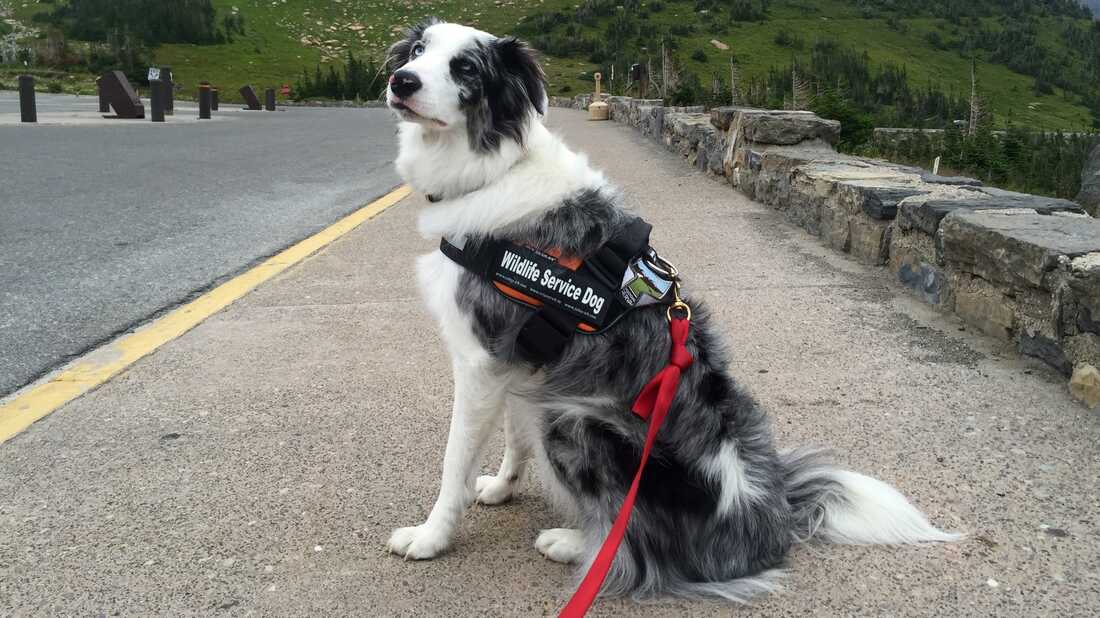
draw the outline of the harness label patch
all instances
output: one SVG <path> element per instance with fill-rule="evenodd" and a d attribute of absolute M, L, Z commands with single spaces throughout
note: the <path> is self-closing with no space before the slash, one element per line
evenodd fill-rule
<path fill-rule="evenodd" d="M 622 286 L 620 292 L 623 301 L 627 306 L 638 307 L 656 303 L 664 299 L 672 285 L 672 281 L 656 273 L 647 261 L 642 258 L 636 258 L 629 265 L 624 275 Z"/>
<path fill-rule="evenodd" d="M 588 278 L 559 264 L 554 257 L 510 243 L 500 254 L 495 263 L 494 280 L 511 287 L 517 291 L 561 309 L 597 327 L 601 326 L 606 316 L 605 308 L 610 306 L 606 297 Z"/>

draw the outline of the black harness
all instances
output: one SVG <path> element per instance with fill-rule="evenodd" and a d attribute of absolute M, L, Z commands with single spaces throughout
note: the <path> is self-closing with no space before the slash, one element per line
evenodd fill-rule
<path fill-rule="evenodd" d="M 651 225 L 637 217 L 582 262 L 558 256 L 505 240 L 489 238 L 467 243 L 441 239 L 440 249 L 443 254 L 472 273 L 490 282 L 507 299 L 530 308 L 531 312 L 518 332 L 517 351 L 524 360 L 540 366 L 558 359 L 574 334 L 596 334 L 611 328 L 625 313 L 643 306 L 657 304 L 670 306 L 677 302 L 676 290 L 678 280 L 676 269 L 659 257 L 649 244 Z"/>

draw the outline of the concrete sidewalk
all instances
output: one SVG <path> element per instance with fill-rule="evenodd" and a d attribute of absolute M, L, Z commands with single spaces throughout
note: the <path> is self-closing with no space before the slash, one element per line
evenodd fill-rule
<path fill-rule="evenodd" d="M 530 483 L 512 506 L 472 509 L 451 553 L 431 562 L 407 562 L 383 552 L 391 528 L 420 523 L 435 497 L 450 408 L 449 362 L 414 289 L 412 257 L 435 247 L 414 232 L 421 198 L 410 198 L 155 353 L 106 385 L 61 409 L 0 447 L 0 614 L 10 614 L 480 616 L 554 614 L 572 590 L 566 568 L 543 559 L 531 546 L 538 529 L 558 525 Z M 894 483 L 943 527 L 972 535 L 959 545 L 909 548 L 802 546 L 793 553 L 787 593 L 741 608 L 712 603 L 604 601 L 590 615 L 668 616 L 793 615 L 1092 616 L 1100 600 L 1100 417 L 1071 402 L 1062 377 L 1004 350 L 906 296 L 882 271 L 862 267 L 835 255 L 767 209 L 704 177 L 619 124 L 587 124 L 581 112 L 552 110 L 551 122 L 624 188 L 629 200 L 655 226 L 654 243 L 688 275 L 687 287 L 709 302 L 729 335 L 736 374 L 771 411 L 781 445 L 818 444 L 836 448 L 844 464 Z M 499 437 L 485 466 L 496 469 Z"/>

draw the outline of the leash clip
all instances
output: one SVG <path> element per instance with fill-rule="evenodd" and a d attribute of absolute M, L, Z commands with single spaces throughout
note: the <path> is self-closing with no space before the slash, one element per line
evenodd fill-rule
<path fill-rule="evenodd" d="M 642 259 L 654 272 L 672 282 L 672 303 L 666 313 L 671 323 L 673 316 L 673 312 L 679 313 L 676 319 L 691 321 L 691 308 L 680 296 L 680 272 L 675 265 L 662 257 L 653 247 L 649 247 Z"/>
<path fill-rule="evenodd" d="M 669 323 L 674 319 L 674 311 L 681 312 L 675 318 L 690 321 L 692 317 L 692 312 L 691 307 L 680 297 L 680 286 L 678 278 L 674 283 L 673 287 L 674 301 L 667 309 L 666 313 Z"/>
<path fill-rule="evenodd" d="M 682 298 L 680 294 L 680 279 L 676 266 L 659 255 L 651 246 L 643 258 L 648 266 L 658 273 L 672 282 L 674 302 L 668 308 L 666 314 L 670 323 L 674 318 L 674 312 L 678 312 L 677 319 L 691 320 L 692 314 L 691 308 Z"/>

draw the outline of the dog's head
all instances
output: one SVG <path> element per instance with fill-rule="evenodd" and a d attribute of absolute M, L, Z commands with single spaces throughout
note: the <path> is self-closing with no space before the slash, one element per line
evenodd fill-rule
<path fill-rule="evenodd" d="M 543 114 L 546 106 L 545 77 L 531 49 L 524 43 L 512 37 L 499 38 L 469 27 L 429 19 L 409 29 L 404 38 L 389 49 L 388 66 L 391 73 L 386 103 L 406 121 L 417 123 L 432 131 L 466 131 L 471 150 L 481 153 L 497 151 L 502 140 L 509 139 L 522 143 L 526 124 L 534 114 Z"/>

